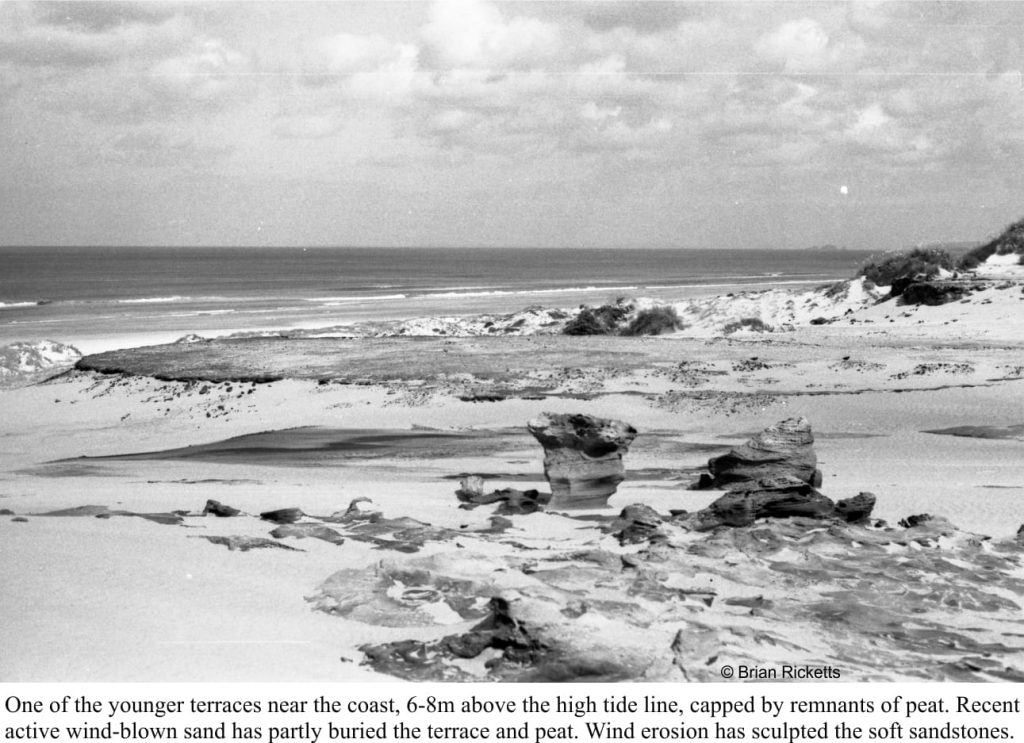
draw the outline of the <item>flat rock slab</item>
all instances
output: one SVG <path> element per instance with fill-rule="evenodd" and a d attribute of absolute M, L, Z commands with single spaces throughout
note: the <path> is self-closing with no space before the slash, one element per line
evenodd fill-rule
<path fill-rule="evenodd" d="M 242 381 L 267 382 L 282 379 L 329 379 L 347 382 L 428 379 L 444 375 L 471 375 L 478 378 L 516 378 L 528 371 L 567 367 L 609 367 L 627 369 L 646 367 L 656 362 L 679 362 L 680 344 L 672 339 L 608 338 L 553 336 L 529 336 L 518 338 L 449 338 L 427 337 L 408 338 L 312 339 L 267 338 L 225 339 L 189 344 L 169 344 L 111 351 L 83 357 L 75 368 L 106 373 L 127 373 L 169 380 Z"/>
<path fill-rule="evenodd" d="M 984 439 L 1005 440 L 1024 440 L 1024 423 L 1006 426 L 966 425 L 940 429 L 927 430 L 922 433 Z"/>

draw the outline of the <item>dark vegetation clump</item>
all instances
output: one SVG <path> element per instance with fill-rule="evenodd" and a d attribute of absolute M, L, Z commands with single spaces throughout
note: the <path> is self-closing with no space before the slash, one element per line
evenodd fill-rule
<path fill-rule="evenodd" d="M 622 335 L 631 336 L 656 335 L 677 330 L 684 326 L 673 306 L 658 306 L 639 311 L 628 326 L 622 330 Z"/>
<path fill-rule="evenodd" d="M 968 251 L 960 260 L 959 267 L 966 270 L 975 268 L 993 255 L 1002 255 L 1014 253 L 1022 256 L 1020 260 L 1024 265 L 1024 219 L 1008 226 L 1000 236 L 985 244 Z"/>
<path fill-rule="evenodd" d="M 617 332 L 619 325 L 624 321 L 628 314 L 628 307 L 618 304 L 602 305 L 596 308 L 584 307 L 577 316 L 570 321 L 564 328 L 563 333 L 567 335 L 605 335 Z"/>
<path fill-rule="evenodd" d="M 908 252 L 891 252 L 869 260 L 860 270 L 858 275 L 863 276 L 877 285 L 890 286 L 899 279 L 921 276 L 927 279 L 934 278 L 943 269 L 952 271 L 955 263 L 947 251 L 937 248 L 915 248 Z"/>
<path fill-rule="evenodd" d="M 726 324 L 723 329 L 724 334 L 729 334 L 744 329 L 760 332 L 771 332 L 772 328 L 768 326 L 758 317 L 746 317 Z"/>

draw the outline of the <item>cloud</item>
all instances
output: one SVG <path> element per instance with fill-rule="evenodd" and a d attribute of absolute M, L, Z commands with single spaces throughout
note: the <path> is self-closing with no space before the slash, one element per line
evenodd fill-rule
<path fill-rule="evenodd" d="M 308 73 L 327 77 L 349 75 L 355 73 L 375 71 L 409 59 L 415 59 L 417 52 L 416 47 L 409 44 L 392 42 L 379 35 L 359 35 L 348 33 L 341 33 L 328 37 L 319 39 L 310 44 L 306 52 L 305 66 Z"/>
<path fill-rule="evenodd" d="M 198 43 L 195 48 L 185 53 L 161 60 L 150 68 L 148 77 L 156 96 L 177 101 L 193 101 L 207 103 L 223 103 L 227 96 L 245 82 L 249 69 L 247 57 L 217 39 L 207 39 Z"/>
<path fill-rule="evenodd" d="M 383 191 L 392 183 L 426 192 L 437 174 L 452 199 L 491 183 L 545 184 L 556 200 L 573 185 L 614 199 L 614 190 L 642 182 L 665 194 L 698 188 L 711 201 L 722 193 L 773 188 L 784 171 L 788 189 L 853 171 L 875 183 L 891 183 L 920 169 L 953 182 L 967 172 L 978 182 L 1019 176 L 1012 164 L 1024 156 L 1024 106 L 1019 3 L 692 3 L 603 0 L 540 3 L 478 0 L 444 0 L 434 3 L 7 3 L 0 1 L 0 108 L 23 141 L 6 162 L 45 180 L 70 162 L 109 163 L 123 177 L 133 168 L 173 167 L 174 161 L 296 183 L 360 178 Z M 218 144 L 233 143 L 232 157 L 219 154 Z"/>
<path fill-rule="evenodd" d="M 684 3 L 641 0 L 606 0 L 602 2 L 582 2 L 572 3 L 572 12 L 577 13 L 589 28 L 601 32 L 619 28 L 628 28 L 644 33 L 654 33 L 675 27 L 698 11 L 694 6 Z"/>
<path fill-rule="evenodd" d="M 169 49 L 186 37 L 188 30 L 181 17 L 130 13 L 131 6 L 111 6 L 105 3 L 81 2 L 57 6 L 46 3 L 16 4 L 0 6 L 0 59 L 24 66 L 47 68 L 76 68 L 103 65 L 132 55 L 137 56 Z"/>
<path fill-rule="evenodd" d="M 464 67 L 479 68 L 521 69 L 540 66 L 559 55 L 562 51 L 563 39 L 559 26 L 534 17 L 518 16 L 506 19 L 497 6 L 482 0 L 440 0 L 431 6 L 429 22 L 421 29 L 425 60 L 428 66 L 439 69 L 448 69 Z"/>
<path fill-rule="evenodd" d="M 830 55 L 829 36 L 818 22 L 808 17 L 784 23 L 773 32 L 762 36 L 755 45 L 755 50 L 764 57 L 783 66 L 786 71 L 796 72 L 820 68 L 828 63 Z"/>

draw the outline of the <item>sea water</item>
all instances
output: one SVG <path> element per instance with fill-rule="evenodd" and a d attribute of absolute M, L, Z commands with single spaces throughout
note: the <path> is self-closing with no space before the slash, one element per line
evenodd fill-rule
<path fill-rule="evenodd" d="M 19 340 L 47 339 L 81 344 L 88 351 L 147 342 L 165 342 L 187 333 L 214 335 L 247 330 L 330 326 L 368 320 L 390 320 L 435 315 L 513 312 L 529 305 L 563 307 L 606 302 L 621 296 L 672 299 L 743 289 L 809 286 L 851 276 L 868 255 L 864 252 L 812 250 L 675 250 L 428 248 L 246 248 L 0 247 L 0 345 Z"/>

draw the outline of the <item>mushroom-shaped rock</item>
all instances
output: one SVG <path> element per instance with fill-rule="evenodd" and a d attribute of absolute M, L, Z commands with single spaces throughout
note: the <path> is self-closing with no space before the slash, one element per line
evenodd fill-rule
<path fill-rule="evenodd" d="M 702 477 L 698 487 L 733 489 L 745 488 L 764 478 L 787 476 L 796 478 L 815 487 L 820 487 L 822 474 L 816 469 L 817 459 L 813 447 L 814 438 L 808 421 L 802 417 L 787 419 L 770 426 L 740 446 L 721 456 L 710 459 L 708 465 L 711 477 Z"/>
<path fill-rule="evenodd" d="M 551 506 L 565 508 L 603 507 L 625 475 L 622 458 L 637 434 L 636 429 L 622 421 L 603 419 L 581 414 L 544 414 L 528 422 L 528 429 L 545 449 L 544 463 L 545 473 L 552 490 Z"/>

